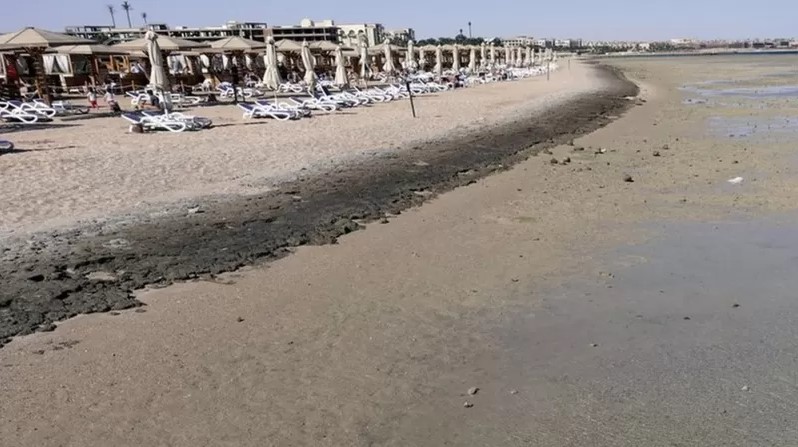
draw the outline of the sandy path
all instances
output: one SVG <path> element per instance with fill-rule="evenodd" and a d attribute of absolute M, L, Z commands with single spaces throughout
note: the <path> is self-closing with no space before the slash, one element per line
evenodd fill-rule
<path fill-rule="evenodd" d="M 553 165 L 547 156 L 533 158 L 510 171 L 451 192 L 392 221 L 343 238 L 339 245 L 306 248 L 267 267 L 229 275 L 220 284 L 193 283 L 142 293 L 148 311 L 74 318 L 62 324 L 57 332 L 19 339 L 0 351 L 0 438 L 19 445 L 490 445 L 664 445 L 671 440 L 691 445 L 754 445 L 727 420 L 708 417 L 703 405 L 663 407 L 657 420 L 639 421 L 629 417 L 628 389 L 635 390 L 635 379 L 599 395 L 589 382 L 570 386 L 581 360 L 600 365 L 604 359 L 575 325 L 573 337 L 557 340 L 519 338 L 505 328 L 520 317 L 528 324 L 552 309 L 547 292 L 575 273 L 603 287 L 607 271 L 598 261 L 603 249 L 644 239 L 657 228 L 637 225 L 667 219 L 701 220 L 793 209 L 798 180 L 791 172 L 790 139 L 738 140 L 706 136 L 702 119 L 723 111 L 687 108 L 673 90 L 683 82 L 709 76 L 710 68 L 699 65 L 677 73 L 659 65 L 629 61 L 625 66 L 645 82 L 648 103 L 611 125 L 576 142 L 579 146 L 608 149 L 604 156 L 558 147 L 552 157 L 573 159 L 570 165 Z M 504 363 L 513 351 L 542 342 L 553 344 L 518 369 Z M 725 180 L 740 173 L 758 178 L 741 189 L 728 189 Z M 741 411 L 733 395 L 721 396 L 729 412 Z M 624 359 L 606 367 L 629 368 L 636 359 Z M 651 405 L 670 400 L 667 386 Z M 475 397 L 465 395 L 472 385 L 482 389 Z M 636 178 L 633 184 L 621 180 L 626 172 Z M 697 427 L 684 425 L 708 420 L 715 422 Z M 769 445 L 786 445 L 773 436 Z M 673 415 L 674 408 L 695 413 Z"/>
<path fill-rule="evenodd" d="M 556 103 L 598 87 L 596 80 L 579 64 L 548 81 L 543 77 L 417 98 L 418 120 L 411 117 L 408 102 L 402 101 L 287 123 L 264 121 L 244 122 L 235 106 L 199 109 L 194 112 L 212 118 L 219 127 L 199 133 L 138 135 L 126 133 L 126 123 L 120 119 L 94 119 L 66 128 L 20 132 L 9 135 L 19 149 L 32 151 L 0 157 L 0 210 L 0 236 L 54 228 L 93 218 L 106 218 L 123 213 L 162 212 L 163 204 L 183 199 L 197 199 L 203 196 L 260 192 L 304 169 L 324 170 L 354 157 L 380 154 L 453 133 L 460 134 Z"/>

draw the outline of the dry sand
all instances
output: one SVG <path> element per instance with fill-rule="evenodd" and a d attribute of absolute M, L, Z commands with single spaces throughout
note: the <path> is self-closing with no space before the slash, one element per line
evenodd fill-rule
<path fill-rule="evenodd" d="M 680 61 L 617 61 L 641 82 L 647 103 L 609 126 L 575 142 L 586 151 L 563 145 L 551 156 L 534 157 L 511 170 L 447 194 L 422 207 L 342 239 L 340 245 L 300 248 L 294 255 L 264 267 L 228 275 L 219 283 L 190 283 L 142 293 L 147 312 L 79 317 L 61 324 L 57 332 L 18 339 L 0 351 L 0 438 L 12 445 L 330 445 L 599 445 L 758 445 L 727 424 L 714 422 L 692 431 L 688 424 L 709 420 L 699 407 L 674 419 L 665 406 L 661 418 L 643 421 L 592 411 L 591 403 L 610 400 L 627 409 L 624 388 L 606 396 L 596 396 L 590 384 L 568 388 L 565 398 L 554 392 L 568 385 L 568 375 L 547 375 L 545 365 L 558 351 L 530 361 L 543 372 L 533 377 L 503 363 L 511 350 L 540 341 L 508 338 L 502 329 L 517 316 L 545 315 L 547 292 L 573 274 L 599 278 L 603 269 L 595 260 L 604 248 L 643 240 L 657 228 L 638 225 L 665 220 L 701 220 L 793 210 L 798 186 L 789 138 L 733 139 L 706 134 L 705 117 L 738 113 L 739 107 L 685 107 L 677 88 L 684 83 L 738 74 L 716 59 Z M 561 339 L 558 347 L 574 357 L 562 360 L 566 366 L 579 357 L 601 362 L 587 339 Z M 740 174 L 746 179 L 741 188 L 731 188 L 725 181 Z M 766 445 L 789 445 L 775 432 Z M 751 65 L 743 74 L 756 76 L 767 71 Z M 551 157 L 572 159 L 570 165 L 550 164 Z M 474 397 L 466 393 L 473 386 L 482 388 Z M 635 366 L 635 358 L 615 368 Z M 795 115 L 789 106 L 779 112 Z M 635 183 L 622 181 L 628 173 Z"/>
<path fill-rule="evenodd" d="M 189 111 L 213 119 L 216 127 L 208 131 L 182 134 L 126 134 L 127 123 L 119 117 L 72 122 L 75 126 L 56 129 L 26 131 L 8 135 L 18 149 L 30 151 L 0 157 L 0 237 L 73 225 L 82 220 L 104 218 L 125 213 L 162 213 L 164 204 L 180 200 L 197 200 L 206 195 L 244 194 L 260 192 L 302 170 L 324 170 L 357 157 L 379 155 L 438 137 L 462 133 L 500 122 L 517 115 L 544 108 L 599 87 L 601 82 L 590 76 L 584 67 L 575 64 L 548 81 L 542 77 L 420 97 L 416 103 L 419 119 L 412 119 L 409 102 L 401 101 L 344 111 L 330 115 L 322 114 L 295 122 L 244 121 L 238 108 L 231 105 Z"/>

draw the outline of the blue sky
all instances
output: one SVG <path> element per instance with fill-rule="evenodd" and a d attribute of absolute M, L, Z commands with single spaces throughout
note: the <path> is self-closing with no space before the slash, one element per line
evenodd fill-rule
<path fill-rule="evenodd" d="M 770 0 L 763 2 L 732 0 L 572 0 L 561 1 L 457 0 L 452 1 L 418 0 L 395 1 L 389 0 L 221 0 L 129 0 L 133 7 L 131 18 L 134 25 L 142 23 L 141 12 L 147 12 L 150 22 L 165 23 L 171 25 L 217 25 L 227 20 L 260 21 L 276 25 L 296 24 L 303 18 L 321 19 L 330 18 L 339 23 L 380 22 L 388 28 L 411 27 L 417 30 L 417 38 L 452 36 L 472 21 L 474 35 L 486 37 L 524 35 L 540 37 L 580 37 L 591 40 L 652 40 L 679 37 L 714 38 L 772 37 L 798 37 L 798 0 Z M 126 18 L 118 5 L 122 0 L 23 0 L 4 5 L 0 20 L 0 31 L 7 32 L 26 26 L 35 26 L 60 32 L 67 25 L 94 24 L 110 24 L 106 4 L 117 4 L 117 24 L 126 24 Z"/>

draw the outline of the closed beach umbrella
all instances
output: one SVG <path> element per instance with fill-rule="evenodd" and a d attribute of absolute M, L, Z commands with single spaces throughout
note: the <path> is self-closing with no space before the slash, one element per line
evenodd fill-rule
<path fill-rule="evenodd" d="M 344 64 L 344 59 L 342 47 L 338 45 L 335 51 L 335 60 L 336 66 L 335 79 L 334 81 L 336 86 L 340 87 L 344 87 L 348 85 L 348 81 L 346 71 Z"/>
<path fill-rule="evenodd" d="M 460 72 L 460 62 L 459 49 L 458 45 L 455 44 L 452 51 L 453 55 L 453 59 L 452 70 L 456 72 Z"/>
<path fill-rule="evenodd" d="M 360 53 L 361 74 L 361 78 L 365 80 L 369 78 L 371 73 L 369 57 L 368 48 L 368 42 L 364 33 L 358 34 L 358 42 Z"/>
<path fill-rule="evenodd" d="M 531 47 L 527 47 L 526 52 L 525 65 L 529 67 L 531 67 L 533 64 L 532 48 Z"/>
<path fill-rule="evenodd" d="M 423 70 L 427 67 L 426 60 L 426 52 L 424 48 L 420 48 L 419 51 L 419 56 L 418 65 L 419 69 Z"/>
<path fill-rule="evenodd" d="M 495 44 L 491 41 L 490 48 L 490 63 L 491 67 L 496 65 L 496 51 Z"/>
<path fill-rule="evenodd" d="M 164 109 L 167 111 L 171 110 L 171 92 L 169 88 L 169 84 L 164 67 L 164 58 L 160 47 L 158 43 L 158 35 L 152 31 L 148 31 L 145 36 L 147 40 L 147 51 L 151 68 L 149 83 L 157 90 L 160 90 L 163 97 Z"/>
<path fill-rule="evenodd" d="M 519 68 L 523 66 L 523 50 L 521 47 L 517 47 L 516 52 L 515 66 Z"/>
<path fill-rule="evenodd" d="M 439 44 L 436 50 L 436 64 L 434 70 L 436 74 L 438 77 L 442 76 L 443 69 L 442 60 L 443 59 L 442 54 L 442 48 Z"/>
<path fill-rule="evenodd" d="M 415 71 L 418 66 L 415 59 L 415 55 L 414 42 L 411 40 L 409 40 L 407 46 L 407 52 L 405 64 L 405 69 L 409 71 Z"/>
<path fill-rule="evenodd" d="M 505 46 L 505 54 L 504 65 L 508 67 L 510 66 L 512 62 L 511 57 L 511 50 L 509 47 Z"/>
<path fill-rule="evenodd" d="M 383 66 L 383 70 L 385 73 L 392 74 L 396 71 L 393 61 L 391 45 L 384 45 L 384 52 L 385 62 Z"/>
<path fill-rule="evenodd" d="M 480 67 L 482 68 L 486 68 L 487 66 L 487 46 L 484 42 L 481 44 L 480 53 Z"/>
<path fill-rule="evenodd" d="M 468 69 L 470 73 L 472 73 L 476 72 L 476 51 L 474 47 L 472 46 L 470 50 L 469 57 L 469 62 Z"/>
<path fill-rule="evenodd" d="M 269 89 L 273 90 L 277 90 L 281 82 L 278 66 L 277 52 L 275 46 L 275 40 L 271 37 L 267 40 L 266 53 L 264 60 L 266 68 L 263 80 L 263 84 Z"/>
<path fill-rule="evenodd" d="M 310 51 L 307 41 L 302 43 L 301 57 L 305 71 L 304 80 L 308 87 L 308 91 L 312 94 L 315 90 L 316 83 L 317 77 L 314 71 L 314 65 L 313 58 Z"/>

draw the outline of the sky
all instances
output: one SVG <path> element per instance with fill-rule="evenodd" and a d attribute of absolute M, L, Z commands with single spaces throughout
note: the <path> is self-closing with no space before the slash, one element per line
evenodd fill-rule
<path fill-rule="evenodd" d="M 208 0 L 127 0 L 132 4 L 131 19 L 134 26 L 142 24 L 141 12 L 147 12 L 149 23 L 165 23 L 171 26 L 202 26 L 219 25 L 228 20 L 263 22 L 273 25 L 295 25 L 305 17 L 317 20 L 332 19 L 337 23 L 382 23 L 387 28 L 415 28 L 417 39 L 432 37 L 455 36 L 461 28 L 468 34 L 468 21 L 472 22 L 473 35 L 485 37 L 510 37 L 518 35 L 561 38 L 582 38 L 588 40 L 665 40 L 673 38 L 724 39 L 762 37 L 798 37 L 798 0 L 771 0 L 758 2 L 734 0 L 568 0 L 559 2 L 494 0 L 457 0 L 453 1 L 417 0 L 396 1 L 392 0 L 280 0 L 226 0 L 219 2 Z M 120 6 L 122 0 L 24 0 L 3 6 L 0 16 L 0 32 L 12 32 L 27 25 L 61 32 L 67 25 L 104 25 L 112 22 L 106 5 L 115 4 L 117 25 L 127 25 L 127 20 Z"/>

